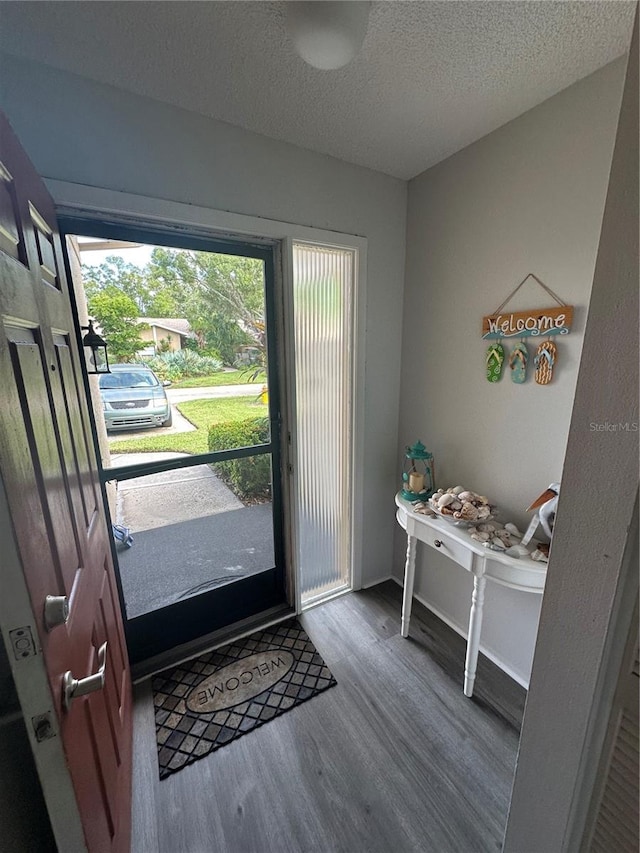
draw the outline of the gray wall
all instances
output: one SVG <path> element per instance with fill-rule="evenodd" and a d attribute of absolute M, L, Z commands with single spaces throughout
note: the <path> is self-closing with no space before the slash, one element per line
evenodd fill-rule
<path fill-rule="evenodd" d="M 21 59 L 3 55 L 0 77 L 3 81 L 0 101 L 16 132 L 42 176 L 368 237 L 368 268 L 365 353 L 366 357 L 364 450 L 366 462 L 364 494 L 374 496 L 366 510 L 363 549 L 363 583 L 368 584 L 388 575 L 392 557 L 394 516 L 390 503 L 396 487 L 396 459 L 406 218 L 406 183 L 389 177 L 182 110 Z"/>
<path fill-rule="evenodd" d="M 420 438 L 435 454 L 439 486 L 463 485 L 490 496 L 502 509 L 501 518 L 525 525 L 530 517 L 523 510 L 548 485 L 561 477 L 620 103 L 625 63 L 620 59 L 410 181 L 409 191 L 399 448 Z M 530 343 L 529 378 L 524 386 L 512 384 L 507 367 L 499 384 L 489 384 L 484 375 L 486 344 L 481 338 L 481 317 L 492 312 L 528 272 L 533 272 L 576 309 L 572 333 L 558 341 L 558 365 L 550 386 L 536 386 L 531 374 L 534 344 Z M 482 644 L 526 682 L 529 675 L 540 605 L 539 597 L 490 585 L 487 590 Z M 428 571 L 418 569 L 416 591 L 457 626 L 466 628 L 471 587 L 470 575 L 431 550 Z M 554 305 L 552 298 L 530 281 L 509 306 L 517 310 Z M 394 569 L 399 575 L 403 564 L 403 539 L 397 532 Z"/>

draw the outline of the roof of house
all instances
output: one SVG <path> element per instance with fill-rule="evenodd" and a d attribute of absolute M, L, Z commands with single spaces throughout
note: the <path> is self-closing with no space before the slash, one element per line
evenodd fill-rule
<path fill-rule="evenodd" d="M 151 326 L 155 326 L 184 336 L 193 336 L 193 332 L 187 319 L 181 318 L 159 318 L 141 317 L 137 319 L 137 323 L 145 323 Z"/>

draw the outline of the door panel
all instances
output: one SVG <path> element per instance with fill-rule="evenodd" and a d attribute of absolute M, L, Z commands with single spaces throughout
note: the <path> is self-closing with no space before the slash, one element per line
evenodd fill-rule
<path fill-rule="evenodd" d="M 129 850 L 131 762 L 131 685 L 106 521 L 100 498 L 95 452 L 89 441 L 89 420 L 62 252 L 53 203 L 6 121 L 0 113 L 0 377 L 0 465 L 20 559 L 38 629 L 38 646 L 43 656 L 66 759 L 80 811 L 86 844 L 91 853 Z M 74 699 L 67 709 L 64 700 L 63 677 L 69 670 L 77 680 L 97 672 L 99 649 L 107 642 L 104 689 Z M 70 612 L 67 622 L 47 629 L 43 615 L 46 595 L 68 596 Z M 42 786 L 47 800 L 47 780 Z"/>

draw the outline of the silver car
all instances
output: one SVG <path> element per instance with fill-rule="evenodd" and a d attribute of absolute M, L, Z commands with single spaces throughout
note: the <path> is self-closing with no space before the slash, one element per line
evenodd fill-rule
<path fill-rule="evenodd" d="M 108 432 L 136 428 L 170 427 L 172 423 L 171 407 L 164 388 L 172 383 L 166 381 L 161 383 L 153 371 L 143 365 L 133 364 L 116 364 L 111 366 L 111 373 L 101 375 L 99 381 L 100 394 L 102 399 L 106 428 Z"/>

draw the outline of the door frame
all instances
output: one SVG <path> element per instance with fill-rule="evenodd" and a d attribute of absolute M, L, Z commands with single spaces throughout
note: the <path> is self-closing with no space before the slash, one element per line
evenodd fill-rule
<path fill-rule="evenodd" d="M 279 366 L 279 381 L 283 396 L 283 415 L 288 425 L 283 431 L 283 459 L 295 460 L 296 441 L 295 404 L 295 371 L 293 323 L 293 242 L 299 241 L 324 247 L 354 250 L 356 255 L 353 300 L 354 331 L 352 436 L 351 485 L 351 589 L 360 589 L 362 585 L 362 547 L 364 507 L 364 403 L 367 239 L 363 237 L 160 199 L 55 180 L 44 180 L 53 199 L 60 219 L 83 219 L 149 229 L 155 226 L 166 234 L 201 236 L 216 241 L 244 239 L 248 242 L 279 244 L 280 262 L 276 277 L 277 319 L 284 358 Z M 300 588 L 296 555 L 296 519 L 289 514 L 285 519 L 285 547 L 287 566 L 287 591 L 289 604 L 296 613 L 301 612 Z M 294 508 L 297 485 L 295 465 L 289 465 L 289 477 L 283 480 L 283 497 L 285 505 Z M 207 638 L 207 646 L 218 643 L 217 633 Z M 193 644 L 188 644 L 176 652 L 193 652 Z M 219 643 L 224 641 L 226 633 L 220 635 Z"/>
<path fill-rule="evenodd" d="M 280 612 L 283 619 L 291 615 L 295 589 L 294 579 L 286 573 L 290 565 L 285 540 L 288 523 L 284 490 L 286 482 L 287 446 L 282 437 L 286 424 L 282 415 L 284 403 L 279 374 L 280 354 L 278 311 L 278 276 L 279 247 L 276 241 L 224 237 L 187 231 L 178 232 L 157 223 L 133 225 L 120 219 L 71 216 L 57 212 L 62 238 L 77 235 L 223 254 L 257 259 L 264 263 L 265 314 L 267 321 L 267 366 L 271 393 L 269 397 L 270 436 L 268 442 L 251 448 L 239 448 L 199 454 L 193 457 L 106 468 L 100 464 L 100 478 L 104 493 L 107 483 L 225 460 L 267 454 L 271 457 L 274 474 L 272 485 L 272 507 L 275 567 L 175 603 L 132 617 L 127 617 L 118 553 L 112 540 L 111 547 L 116 573 L 131 667 L 145 666 L 150 658 L 171 656 L 173 650 L 188 644 L 199 644 L 205 638 L 220 632 L 226 635 L 230 627 L 244 620 L 263 622 L 265 613 Z M 194 636 L 192 632 L 207 623 L 217 613 L 221 619 L 231 613 L 232 622 Z M 98 424 L 99 414 L 93 410 L 93 437 L 97 455 L 101 457 Z M 74 281 L 73 270 L 67 269 L 77 303 L 81 281 Z M 256 601 L 262 604 L 261 610 L 255 614 L 250 603 Z M 74 310 L 77 325 L 80 312 L 76 303 Z M 86 393 L 90 396 L 88 378 L 85 374 Z"/>

